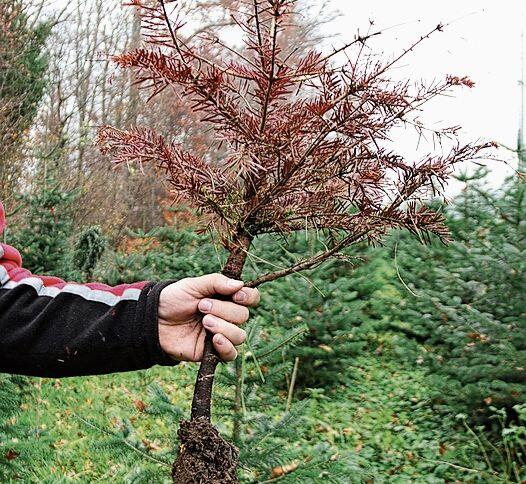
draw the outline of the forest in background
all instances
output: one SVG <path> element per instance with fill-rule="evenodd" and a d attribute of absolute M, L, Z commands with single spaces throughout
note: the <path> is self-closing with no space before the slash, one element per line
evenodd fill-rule
<path fill-rule="evenodd" d="M 311 272 L 308 279 L 292 276 L 265 290 L 263 303 L 250 323 L 248 342 L 242 354 L 242 406 L 228 399 L 228 388 L 241 384 L 230 366 L 222 367 L 219 393 L 221 429 L 233 435 L 242 452 L 242 477 L 245 482 L 519 482 L 525 481 L 526 407 L 526 322 L 525 275 L 526 185 L 521 176 L 526 159 L 519 142 L 520 172 L 498 189 L 488 188 L 484 169 L 463 177 L 467 187 L 444 209 L 455 242 L 447 247 L 434 240 L 427 247 L 398 232 L 379 250 L 365 246 Z M 30 9 L 15 1 L 0 5 L 0 196 L 7 208 L 9 227 L 4 240 L 21 249 L 27 267 L 37 273 L 47 273 L 78 281 L 95 279 L 110 283 L 171 279 L 219 270 L 224 259 L 207 234 L 195 234 L 196 216 L 182 205 L 173 206 L 165 186 L 148 170 L 115 170 L 93 145 L 93 126 L 109 123 L 119 126 L 147 124 L 188 144 L 199 154 L 208 146 L 211 134 L 197 132 L 197 115 L 182 103 L 176 110 L 160 96 L 149 106 L 126 72 L 115 71 L 100 53 L 126 50 L 140 41 L 138 20 L 113 2 L 79 1 L 52 15 L 33 1 Z M 95 482 L 165 482 L 165 466 L 174 457 L 176 423 L 187 411 L 195 367 L 181 364 L 177 369 L 160 369 L 87 379 L 47 380 L 2 376 L 0 395 L 0 475 L 5 482 Z M 298 234 L 275 254 L 260 240 L 251 259 L 252 270 L 271 261 L 279 265 L 324 243 L 312 234 Z M 224 8 L 236 1 L 212 0 L 193 15 L 212 20 L 214 29 L 229 27 Z M 310 31 L 315 11 L 297 31 Z M 197 3 L 189 1 L 185 7 L 195 9 Z"/>

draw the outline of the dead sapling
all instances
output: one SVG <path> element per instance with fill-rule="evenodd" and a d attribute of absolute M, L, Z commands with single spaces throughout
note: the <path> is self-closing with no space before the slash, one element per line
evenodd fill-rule
<path fill-rule="evenodd" d="M 380 32 L 365 34 L 328 54 L 312 50 L 303 53 L 300 45 L 286 45 L 287 29 L 292 28 L 297 10 L 296 0 L 255 0 L 242 3 L 233 15 L 243 45 L 228 48 L 214 38 L 205 49 L 202 40 L 184 40 L 184 25 L 177 4 L 160 0 L 133 0 L 130 4 L 141 11 L 144 46 L 113 58 L 120 67 L 134 70 L 137 84 L 149 91 L 151 98 L 168 89 L 200 113 L 203 129 L 213 129 L 218 146 L 210 146 L 209 153 L 217 152 L 219 145 L 226 156 L 218 163 L 213 156 L 198 156 L 186 150 L 177 137 L 177 126 L 172 140 L 141 126 L 125 130 L 106 126 L 99 130 L 98 141 L 103 151 L 111 153 L 117 163 L 155 164 L 171 186 L 175 199 L 190 203 L 202 216 L 202 220 L 229 254 L 222 273 L 240 280 L 253 240 L 264 233 L 282 237 L 295 231 L 312 230 L 328 235 L 329 245 L 317 254 L 307 256 L 280 270 L 264 274 L 247 284 L 253 287 L 295 273 L 312 269 L 332 257 L 339 257 L 344 249 L 363 241 L 379 243 L 391 229 L 406 229 L 426 242 L 432 233 L 445 243 L 450 239 L 442 215 L 427 208 L 423 203 L 431 197 L 440 197 L 446 180 L 456 164 L 480 157 L 489 144 L 459 144 L 456 128 L 429 129 L 417 117 L 423 105 L 459 86 L 472 87 L 470 79 L 452 76 L 430 83 L 393 80 L 389 69 L 432 34 L 443 29 L 440 24 L 392 59 L 382 60 L 370 52 L 367 42 Z M 179 455 L 173 467 L 174 483 L 237 483 L 238 451 L 234 445 L 224 440 L 210 422 L 212 387 L 218 359 L 212 348 L 212 334 L 206 334 L 204 355 L 196 381 L 190 421 L 181 422 Z M 386 147 L 395 128 L 406 126 L 441 143 L 441 152 L 410 161 Z"/>

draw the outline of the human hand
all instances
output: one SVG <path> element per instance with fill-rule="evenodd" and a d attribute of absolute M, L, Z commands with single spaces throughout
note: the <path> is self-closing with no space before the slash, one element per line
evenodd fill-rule
<path fill-rule="evenodd" d="M 243 287 L 243 282 L 231 279 L 221 274 L 217 273 L 193 278 L 185 278 L 164 288 L 160 294 L 158 314 L 159 338 L 163 351 L 173 358 L 180 361 L 200 361 L 203 357 L 205 334 L 205 329 L 214 334 L 213 341 L 214 347 L 222 360 L 231 361 L 237 357 L 236 345 L 242 344 L 246 338 L 246 332 L 237 325 L 247 322 L 249 315 L 248 307 L 257 306 L 261 297 L 257 289 Z M 213 299 L 215 295 L 231 296 L 231 301 Z"/>

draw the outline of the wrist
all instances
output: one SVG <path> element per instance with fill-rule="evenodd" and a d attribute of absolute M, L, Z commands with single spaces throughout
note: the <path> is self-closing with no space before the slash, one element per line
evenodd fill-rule
<path fill-rule="evenodd" d="M 167 347 L 165 332 L 161 329 L 162 319 L 159 314 L 160 308 L 161 295 L 165 287 L 173 283 L 173 281 L 168 281 L 157 283 L 150 283 L 144 290 L 142 297 L 144 301 L 138 308 L 137 319 L 137 326 L 139 333 L 138 338 L 142 341 L 140 351 L 144 353 L 147 358 L 150 362 L 148 366 L 152 366 L 157 364 L 165 366 L 175 364 L 174 360 L 169 356 L 169 352 L 166 351 Z"/>
<path fill-rule="evenodd" d="M 158 326 L 158 334 L 159 344 L 161 349 L 165 354 L 170 355 L 171 353 L 171 349 L 169 343 L 169 334 L 166 330 L 166 324 L 162 323 L 159 319 Z"/>
<path fill-rule="evenodd" d="M 171 284 L 171 283 L 164 286 L 159 295 L 158 308 L 157 312 L 158 320 L 158 325 L 167 324 L 167 322 L 169 311 L 169 305 L 167 301 L 167 294 L 166 296 L 167 289 Z"/>

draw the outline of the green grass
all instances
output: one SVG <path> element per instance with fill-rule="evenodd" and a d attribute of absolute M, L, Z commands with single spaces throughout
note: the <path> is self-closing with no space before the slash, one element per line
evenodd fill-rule
<path fill-rule="evenodd" d="M 153 383 L 159 384 L 170 397 L 173 403 L 187 409 L 190 399 L 193 376 L 188 366 L 180 365 L 176 369 L 160 368 L 137 372 L 84 378 L 56 379 L 30 379 L 30 383 L 34 388 L 30 398 L 25 402 L 18 423 L 31 428 L 33 445 L 24 446 L 18 459 L 23 460 L 26 467 L 19 477 L 25 482 L 109 482 L 113 480 L 122 481 L 135 461 L 134 451 L 127 452 L 124 445 L 122 453 L 116 452 L 114 447 L 97 446 L 97 442 L 108 436 L 99 430 L 111 431 L 122 426 L 122 420 L 129 420 L 137 432 L 137 437 L 147 447 L 168 449 L 173 448 L 174 428 L 168 428 L 167 421 L 149 414 L 143 406 L 148 400 L 147 388 Z M 145 458 L 146 464 L 157 465 Z"/>
<path fill-rule="evenodd" d="M 34 391 L 24 405 L 17 422 L 30 429 L 26 442 L 3 442 L 4 455 L 10 447 L 21 454 L 10 462 L 15 465 L 11 481 L 48 483 L 75 482 L 169 482 L 169 467 L 156 462 L 151 458 L 170 463 L 173 457 L 176 425 L 169 419 L 150 413 L 148 389 L 153 383 L 161 386 L 172 403 L 188 415 L 195 367 L 185 364 L 175 368 L 161 368 L 126 374 L 56 380 L 29 379 Z M 357 358 L 352 368 L 346 369 L 352 376 L 352 384 L 331 390 L 310 390 L 303 417 L 296 425 L 294 441 L 276 437 L 276 446 L 285 445 L 299 446 L 304 459 L 296 463 L 305 467 L 316 446 L 323 443 L 332 447 L 334 459 L 346 459 L 351 456 L 372 483 L 403 483 L 412 482 L 438 483 L 447 482 L 499 482 L 486 472 L 486 465 L 471 437 L 460 430 L 454 419 L 438 415 L 430 406 L 428 376 L 424 369 L 401 364 L 395 360 L 374 354 Z M 124 444 L 113 446 L 106 432 L 124 428 L 128 419 L 136 430 L 125 439 L 139 447 L 139 452 Z M 134 471 L 141 468 L 150 472 L 148 480 L 133 480 Z M 320 473 L 312 482 L 325 482 L 324 473 Z M 294 477 L 292 473 L 278 482 L 287 482 Z M 282 413 L 284 408 L 277 408 L 273 418 Z M 142 448 L 148 454 L 145 458 L 139 453 Z M 350 475 L 344 482 L 353 482 Z"/>

